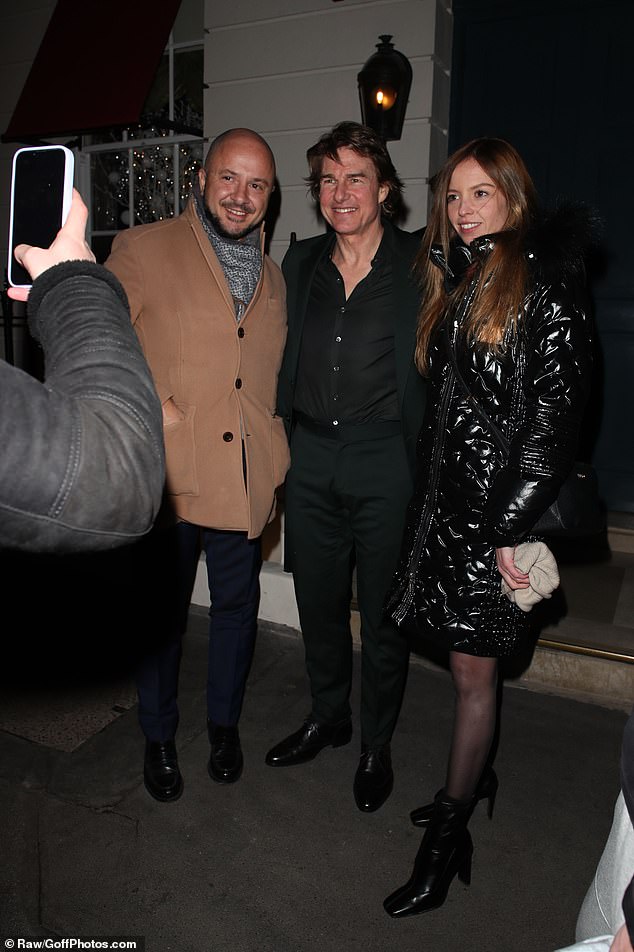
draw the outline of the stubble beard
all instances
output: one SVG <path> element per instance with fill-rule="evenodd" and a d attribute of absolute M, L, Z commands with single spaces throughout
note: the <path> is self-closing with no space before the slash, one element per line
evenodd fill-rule
<path fill-rule="evenodd" d="M 245 237 L 254 230 L 259 227 L 259 223 L 247 227 L 237 232 L 229 232 L 218 218 L 209 208 L 205 202 L 205 212 L 215 231 L 220 237 L 226 240 L 240 240 Z"/>

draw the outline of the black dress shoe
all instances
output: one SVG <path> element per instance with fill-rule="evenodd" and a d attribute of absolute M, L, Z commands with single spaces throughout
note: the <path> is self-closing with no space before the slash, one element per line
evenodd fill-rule
<path fill-rule="evenodd" d="M 146 741 L 146 745 L 144 765 L 144 784 L 150 795 L 160 802 L 167 802 L 177 800 L 183 792 L 183 781 L 178 765 L 174 739 L 163 742 L 156 742 Z"/>
<path fill-rule="evenodd" d="M 363 746 L 359 765 L 355 776 L 353 790 L 356 803 L 359 809 L 364 812 L 373 812 L 380 808 L 387 799 L 392 791 L 394 778 L 391 763 L 390 744 L 372 748 Z"/>
<path fill-rule="evenodd" d="M 333 725 L 325 724 L 320 724 L 310 718 L 305 721 L 301 728 L 286 738 L 268 752 L 265 759 L 267 764 L 273 766 L 287 766 L 300 764 L 312 760 L 323 749 L 328 746 L 337 747 L 344 745 L 350 742 L 352 735 L 352 727 L 350 718 Z"/>
<path fill-rule="evenodd" d="M 243 758 L 237 726 L 220 726 L 208 720 L 208 733 L 211 746 L 211 751 L 208 766 L 208 771 L 211 778 L 218 783 L 228 784 L 236 782 L 241 776 L 243 768 Z"/>

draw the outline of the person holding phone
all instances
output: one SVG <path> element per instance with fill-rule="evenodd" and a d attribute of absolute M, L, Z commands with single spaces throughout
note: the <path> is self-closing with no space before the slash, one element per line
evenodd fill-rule
<path fill-rule="evenodd" d="M 0 549 L 30 552 L 74 552 L 109 549 L 138 539 L 150 529 L 159 508 L 164 477 L 164 459 L 160 405 L 148 368 L 130 324 L 126 298 L 120 283 L 106 269 L 98 265 L 84 238 L 88 210 L 75 190 L 67 220 L 48 249 L 21 244 L 14 250 L 17 259 L 34 281 L 32 289 L 25 287 L 8 288 L 11 299 L 28 303 L 29 330 L 44 350 L 46 372 L 44 383 L 0 360 L 0 446 Z"/>
<path fill-rule="evenodd" d="M 19 148 L 13 157 L 12 168 L 8 261 L 7 273 L 9 286 L 29 288 L 31 284 L 31 276 L 14 254 L 17 245 L 26 244 L 44 249 L 48 248 L 65 222 L 69 212 L 73 195 L 74 155 L 70 149 L 60 145 Z"/>

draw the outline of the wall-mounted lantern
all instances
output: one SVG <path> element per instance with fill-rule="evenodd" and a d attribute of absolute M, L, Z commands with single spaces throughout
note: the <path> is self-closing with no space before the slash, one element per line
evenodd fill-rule
<path fill-rule="evenodd" d="M 412 80 L 412 68 L 407 58 L 393 47 L 391 35 L 381 35 L 377 50 L 367 61 L 358 75 L 358 81 L 361 109 L 362 121 L 380 135 L 386 142 L 400 139 Z"/>

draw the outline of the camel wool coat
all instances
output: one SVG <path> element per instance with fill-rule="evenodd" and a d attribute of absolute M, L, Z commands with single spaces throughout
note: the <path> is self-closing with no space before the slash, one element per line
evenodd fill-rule
<path fill-rule="evenodd" d="M 262 272 L 254 295 L 240 323 L 236 320 L 233 300 L 220 263 L 190 201 L 183 213 L 175 219 L 135 227 L 117 235 L 105 266 L 119 278 L 128 296 L 132 321 L 151 371 L 162 405 L 171 397 L 182 417 L 180 421 L 164 425 L 166 457 L 166 494 L 178 519 L 219 530 L 247 531 L 249 538 L 257 538 L 275 513 L 275 491 L 284 481 L 290 458 L 282 420 L 275 415 L 277 381 L 286 335 L 285 285 L 279 267 L 264 254 Z"/>

